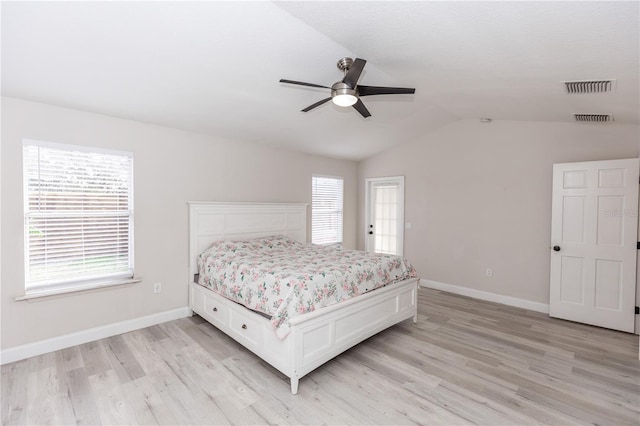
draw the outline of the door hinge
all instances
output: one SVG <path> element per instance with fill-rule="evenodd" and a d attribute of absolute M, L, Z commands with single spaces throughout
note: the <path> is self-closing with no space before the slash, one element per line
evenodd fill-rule
<path fill-rule="evenodd" d="M 640 250 L 640 242 L 637 242 L 637 249 Z"/>
<path fill-rule="evenodd" d="M 635 309 L 635 313 L 636 315 L 640 315 L 640 306 L 636 306 Z"/>

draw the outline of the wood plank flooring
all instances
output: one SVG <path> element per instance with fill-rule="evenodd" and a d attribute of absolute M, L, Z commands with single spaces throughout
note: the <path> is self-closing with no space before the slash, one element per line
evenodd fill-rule
<path fill-rule="evenodd" d="M 559 425 L 586 424 L 640 425 L 640 371 L 637 336 L 548 318 L 547 315 L 427 289 L 419 289 L 419 323 L 406 321 L 369 339 L 301 379 L 298 395 L 291 395 L 287 378 L 197 316 L 167 323 L 5 365 L 1 370 L 1 424 L 395 424 L 548 424 Z"/>

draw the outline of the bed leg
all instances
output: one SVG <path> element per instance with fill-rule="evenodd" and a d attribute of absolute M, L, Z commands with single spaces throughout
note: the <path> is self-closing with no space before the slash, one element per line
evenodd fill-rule
<path fill-rule="evenodd" d="M 418 316 L 417 311 L 416 313 L 413 317 L 413 322 L 415 325 L 418 321 Z"/>
<path fill-rule="evenodd" d="M 291 388 L 291 393 L 295 395 L 296 394 L 298 393 L 298 389 L 299 379 L 297 378 L 292 378 L 294 377 L 290 378 Z"/>

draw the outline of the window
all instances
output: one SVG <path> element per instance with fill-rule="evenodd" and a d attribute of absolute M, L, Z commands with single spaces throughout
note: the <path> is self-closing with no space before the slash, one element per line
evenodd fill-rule
<path fill-rule="evenodd" d="M 23 140 L 24 209 L 25 217 L 25 285 L 27 292 L 89 285 L 133 277 L 133 155 L 129 152 L 117 152 L 79 146 L 74 146 Z"/>
<path fill-rule="evenodd" d="M 334 177 L 312 176 L 312 242 L 315 244 L 333 244 L 342 242 L 343 234 L 343 179 Z"/>

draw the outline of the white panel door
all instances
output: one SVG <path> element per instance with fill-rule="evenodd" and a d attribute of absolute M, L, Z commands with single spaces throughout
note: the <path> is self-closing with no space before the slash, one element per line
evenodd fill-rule
<path fill-rule="evenodd" d="M 628 332 L 634 332 L 638 211 L 639 159 L 626 159 L 575 163 L 555 164 L 553 168 L 553 183 L 550 292 L 550 316 Z"/>
<path fill-rule="evenodd" d="M 396 177 L 372 178 L 366 179 L 366 218 L 367 224 L 365 250 L 371 252 L 398 255 L 403 255 L 404 217 L 404 176 Z"/>

